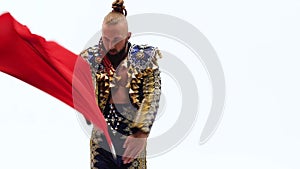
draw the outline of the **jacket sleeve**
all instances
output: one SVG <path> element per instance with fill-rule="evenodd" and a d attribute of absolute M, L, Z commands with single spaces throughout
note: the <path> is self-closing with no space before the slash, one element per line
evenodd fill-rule
<path fill-rule="evenodd" d="M 145 133 L 149 133 L 154 122 L 156 115 L 158 111 L 161 92 L 161 84 L 160 71 L 157 62 L 157 56 L 161 57 L 159 50 L 157 50 L 155 55 L 151 58 L 150 63 L 145 70 L 142 71 L 142 90 L 143 100 L 142 100 L 137 113 L 135 119 L 133 123 L 133 127 L 137 128 L 141 131 Z"/>
<path fill-rule="evenodd" d="M 94 54 L 97 49 L 95 48 L 97 47 L 90 47 L 82 51 L 79 55 L 80 56 L 90 65 L 90 69 L 93 82 L 94 86 L 95 88 L 96 86 L 96 67 L 94 62 L 93 61 L 93 60 L 95 56 L 95 54 Z"/>
<path fill-rule="evenodd" d="M 92 66 L 91 59 L 93 56 L 94 58 L 93 53 L 93 48 L 91 47 L 89 48 L 84 50 L 78 55 L 81 57 L 90 65 L 90 69 L 93 83 L 93 84 L 96 89 L 96 73 L 95 68 Z M 91 122 L 85 118 L 87 124 L 90 125 L 91 125 Z"/>

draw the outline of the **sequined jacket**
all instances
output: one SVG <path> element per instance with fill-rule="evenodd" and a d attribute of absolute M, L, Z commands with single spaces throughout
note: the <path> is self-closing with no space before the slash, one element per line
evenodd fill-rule
<path fill-rule="evenodd" d="M 153 123 L 158 110 L 160 97 L 161 93 L 161 83 L 159 67 L 157 63 L 157 59 L 162 56 L 161 55 L 158 49 L 154 47 L 145 45 L 131 45 L 127 57 L 120 63 L 121 67 L 125 67 L 127 69 L 127 73 L 128 79 L 124 86 L 129 89 L 129 97 L 132 105 L 138 108 L 133 121 L 130 125 L 131 128 L 136 128 L 146 133 L 150 132 Z M 91 67 L 93 79 L 95 83 L 95 89 L 98 101 L 99 108 L 103 111 L 107 102 L 109 98 L 111 89 L 118 87 L 118 82 L 122 79 L 115 73 L 106 71 L 102 62 L 103 57 L 100 51 L 99 45 L 84 50 L 80 55 L 87 60 Z"/>

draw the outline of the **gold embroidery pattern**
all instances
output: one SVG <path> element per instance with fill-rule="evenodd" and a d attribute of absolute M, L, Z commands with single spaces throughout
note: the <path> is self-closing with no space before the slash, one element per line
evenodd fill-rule
<path fill-rule="evenodd" d="M 128 169 L 144 169 L 148 168 L 146 166 L 146 147 L 142 152 L 137 159 L 134 159 L 130 166 L 129 165 Z M 99 144 L 95 143 L 91 138 L 90 143 L 90 149 L 91 147 L 90 156 L 90 165 L 91 169 L 100 169 L 94 165 L 97 163 L 98 162 L 95 157 L 100 153 L 96 151 L 99 147 L 100 148 Z"/>
<path fill-rule="evenodd" d="M 156 48 L 143 45 L 132 45 L 129 51 L 128 57 L 121 62 L 120 66 L 126 68 L 128 72 L 127 73 L 128 78 L 125 87 L 129 89 L 129 94 L 131 102 L 138 110 L 134 113 L 135 117 L 130 118 L 134 122 L 129 123 L 127 128 L 123 130 L 129 131 L 133 128 L 137 128 L 142 131 L 148 133 L 151 129 L 157 113 L 161 92 L 161 81 L 159 68 L 156 60 L 161 56 L 160 51 Z M 111 88 L 118 87 L 116 84 L 122 79 L 115 73 L 107 72 L 102 68 L 101 61 L 102 57 L 99 54 L 99 46 L 94 46 L 96 47 L 89 48 L 80 54 L 84 59 L 88 61 L 91 66 L 91 70 L 94 82 L 95 82 L 95 90 L 97 97 L 99 108 L 103 111 L 109 98 Z M 97 169 L 93 166 L 97 161 L 94 157 L 99 154 L 95 149 L 100 148 L 100 142 L 102 141 L 100 138 L 101 133 L 97 130 L 93 129 L 90 146 L 91 152 L 91 169 Z M 139 158 L 135 159 L 129 169 L 146 169 L 146 149 L 140 154 Z"/>
<path fill-rule="evenodd" d="M 146 150 L 145 148 L 141 154 L 140 154 L 138 158 L 134 160 L 129 168 L 130 169 L 144 169 L 148 168 L 146 166 Z"/>
<path fill-rule="evenodd" d="M 96 150 L 101 147 L 98 145 L 100 144 L 95 143 L 92 138 L 90 141 L 90 165 L 91 169 L 97 169 L 95 166 L 96 163 L 98 162 L 95 158 L 95 156 L 99 154 Z"/>

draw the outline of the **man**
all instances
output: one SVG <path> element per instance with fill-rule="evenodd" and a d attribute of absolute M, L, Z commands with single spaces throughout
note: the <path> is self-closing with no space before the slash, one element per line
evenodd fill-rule
<path fill-rule="evenodd" d="M 92 132 L 91 141 L 91 169 L 124 169 L 126 168 L 137 169 L 146 168 L 146 142 L 157 112 L 160 96 L 161 83 L 160 78 L 160 73 L 157 62 L 157 57 L 161 55 L 157 48 L 144 45 L 132 45 L 129 41 L 132 32 L 128 32 L 128 26 L 126 18 L 127 12 L 122 1 L 117 0 L 112 4 L 113 10 L 104 19 L 102 26 L 102 36 L 98 45 L 89 48 L 83 51 L 80 55 L 88 61 L 91 66 L 99 106 L 105 118 L 109 128 L 109 132 L 116 150 L 117 158 L 113 158 L 102 132 L 94 127 Z"/>

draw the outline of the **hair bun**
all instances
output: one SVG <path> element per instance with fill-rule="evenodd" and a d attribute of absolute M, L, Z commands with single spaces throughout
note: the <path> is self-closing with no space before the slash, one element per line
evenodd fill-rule
<path fill-rule="evenodd" d="M 112 7 L 114 12 L 118 12 L 123 14 L 123 15 L 127 16 L 127 9 L 126 11 L 124 4 L 123 6 L 124 2 L 123 0 L 116 0 L 116 1 L 112 3 Z"/>

